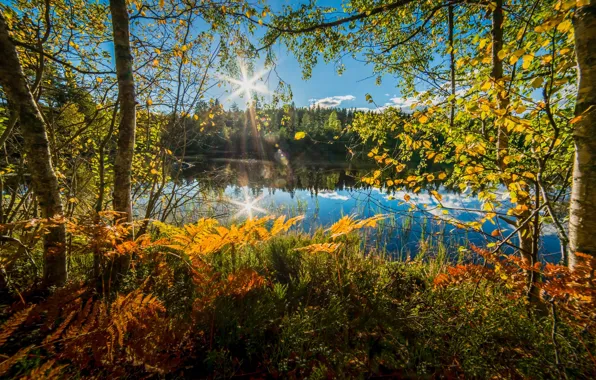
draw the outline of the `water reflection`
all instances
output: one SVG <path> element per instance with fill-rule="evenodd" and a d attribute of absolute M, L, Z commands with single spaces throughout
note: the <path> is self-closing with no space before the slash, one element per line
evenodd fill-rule
<path fill-rule="evenodd" d="M 469 251 L 470 243 L 485 246 L 496 239 L 490 233 L 499 228 L 506 234 L 512 228 L 497 219 L 483 222 L 482 233 L 468 231 L 456 227 L 446 220 L 478 221 L 482 204 L 473 194 L 462 194 L 444 189 L 439 189 L 442 196 L 440 203 L 427 192 L 423 191 L 416 195 L 409 193 L 412 203 L 403 202 L 406 192 L 400 191 L 388 193 L 364 185 L 358 180 L 374 169 L 347 163 L 318 162 L 314 163 L 298 162 L 284 163 L 281 156 L 275 161 L 224 159 L 195 162 L 193 166 L 183 171 L 180 188 L 199 185 L 202 190 L 209 189 L 212 198 L 217 193 L 217 202 L 208 204 L 208 216 L 216 216 L 227 221 L 237 221 L 247 216 L 249 210 L 254 217 L 261 213 L 297 215 L 304 213 L 306 217 L 300 228 L 309 232 L 330 225 L 346 214 L 363 218 L 378 214 L 385 214 L 389 216 L 375 231 L 369 231 L 365 239 L 369 249 L 389 252 L 402 258 L 421 253 L 464 255 Z M 559 256 L 559 241 L 555 234 L 546 229 L 541 244 L 542 259 L 557 261 Z M 191 222 L 204 215 L 205 205 L 198 201 L 186 205 L 186 209 L 178 214 L 186 222 Z M 412 211 L 411 204 L 416 205 L 416 209 Z"/>
<path fill-rule="evenodd" d="M 253 194 L 259 194 L 263 189 L 280 190 L 294 196 L 297 190 L 309 191 L 314 195 L 327 191 L 346 190 L 350 191 L 363 188 L 359 182 L 360 178 L 371 169 L 361 166 L 357 167 L 350 163 L 341 164 L 328 162 L 322 162 L 306 164 L 295 163 L 283 165 L 279 162 L 251 159 L 215 159 L 209 161 L 197 162 L 190 168 L 183 172 L 184 181 L 191 182 L 197 179 L 207 181 L 213 189 L 224 189 L 229 186 L 240 187 L 248 187 Z"/>

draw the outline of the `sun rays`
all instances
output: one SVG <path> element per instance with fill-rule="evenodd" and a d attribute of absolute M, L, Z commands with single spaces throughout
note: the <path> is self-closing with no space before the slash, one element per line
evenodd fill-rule
<path fill-rule="evenodd" d="M 248 102 L 251 102 L 252 96 L 256 93 L 267 94 L 271 93 L 265 84 L 261 82 L 259 82 L 262 78 L 269 70 L 265 68 L 258 71 L 250 78 L 246 65 L 242 61 L 237 64 L 239 65 L 241 77 L 239 78 L 235 78 L 222 74 L 221 79 L 231 84 L 235 87 L 237 87 L 234 92 L 230 95 L 230 99 L 239 96 L 245 97 Z"/>
<path fill-rule="evenodd" d="M 240 201 L 231 199 L 228 200 L 228 202 L 238 207 L 238 211 L 233 215 L 232 219 L 235 219 L 245 214 L 249 220 L 254 217 L 254 213 L 260 213 L 264 214 L 268 212 L 265 209 L 258 207 L 257 204 L 263 197 L 263 195 L 251 199 L 247 187 L 243 188 L 244 196 L 244 200 Z"/>

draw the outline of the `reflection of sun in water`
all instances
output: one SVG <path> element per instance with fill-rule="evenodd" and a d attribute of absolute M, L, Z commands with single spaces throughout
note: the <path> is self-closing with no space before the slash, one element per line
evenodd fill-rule
<path fill-rule="evenodd" d="M 267 213 L 267 211 L 257 206 L 257 204 L 263 197 L 262 195 L 256 198 L 251 199 L 248 193 L 247 188 L 244 188 L 244 201 L 229 200 L 229 202 L 239 207 L 239 211 L 232 218 L 237 218 L 243 214 L 244 214 L 250 219 L 252 219 L 254 213 Z"/>

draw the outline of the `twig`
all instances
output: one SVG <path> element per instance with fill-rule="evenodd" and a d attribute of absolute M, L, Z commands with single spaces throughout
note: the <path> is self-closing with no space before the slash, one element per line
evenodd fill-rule
<path fill-rule="evenodd" d="M 541 206 L 536 209 L 524 220 L 518 225 L 516 229 L 509 234 L 506 238 L 499 243 L 497 245 L 493 251 L 490 253 L 494 254 L 509 240 L 517 233 L 533 218 L 535 214 L 541 210 L 541 209 L 547 205 L 544 202 Z"/>
<path fill-rule="evenodd" d="M 553 344 L 555 355 L 555 360 L 557 368 L 561 377 L 567 379 L 567 376 L 563 366 L 560 359 L 559 349 L 556 337 L 557 331 L 557 318 L 556 313 L 555 304 L 553 300 L 550 301 L 551 305 L 552 327 L 552 332 L 551 336 Z"/>

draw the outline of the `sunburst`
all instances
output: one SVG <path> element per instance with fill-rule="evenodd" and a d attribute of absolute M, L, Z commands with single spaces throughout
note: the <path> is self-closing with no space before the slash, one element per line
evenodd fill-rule
<path fill-rule="evenodd" d="M 239 210 L 235 215 L 234 213 L 233 219 L 237 218 L 243 214 L 246 214 L 249 219 L 253 219 L 253 213 L 257 212 L 264 214 L 268 212 L 265 209 L 258 207 L 257 204 L 263 197 L 263 195 L 256 198 L 251 198 L 248 192 L 247 188 L 244 188 L 244 199 L 245 200 L 241 201 L 230 199 L 228 203 L 238 206 Z"/>
<path fill-rule="evenodd" d="M 231 84 L 237 86 L 237 88 L 231 96 L 232 98 L 241 95 L 250 101 L 254 93 L 258 93 L 269 94 L 270 92 L 264 84 L 258 82 L 269 70 L 265 68 L 257 72 L 251 77 L 249 77 L 245 63 L 239 62 L 239 64 L 241 74 L 241 78 L 234 78 L 226 75 L 222 75 L 221 78 Z"/>

